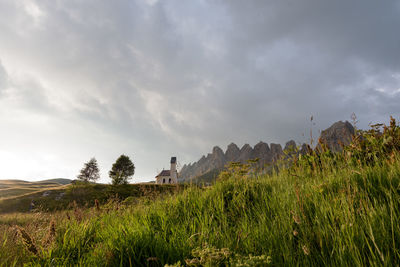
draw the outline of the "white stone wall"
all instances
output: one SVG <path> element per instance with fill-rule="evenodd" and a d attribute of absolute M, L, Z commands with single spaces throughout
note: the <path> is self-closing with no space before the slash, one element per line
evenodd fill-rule
<path fill-rule="evenodd" d="M 171 175 L 171 182 L 172 184 L 176 184 L 178 183 L 177 176 L 176 163 L 171 163 L 171 167 L 170 171 Z"/>
<path fill-rule="evenodd" d="M 156 184 L 170 184 L 168 183 L 172 184 L 175 182 L 173 182 L 174 180 L 169 176 L 160 176 L 156 178 Z M 171 182 L 170 180 L 171 178 Z"/>

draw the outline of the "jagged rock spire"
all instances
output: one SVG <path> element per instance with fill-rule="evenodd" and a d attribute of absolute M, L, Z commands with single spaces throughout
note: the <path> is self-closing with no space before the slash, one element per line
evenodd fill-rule
<path fill-rule="evenodd" d="M 215 146 L 210 154 L 204 156 L 198 161 L 192 164 L 184 165 L 179 176 L 186 180 L 191 180 L 189 179 L 214 170 L 221 170 L 229 162 L 239 161 L 244 163 L 250 159 L 259 158 L 260 167 L 266 164 L 272 164 L 278 160 L 290 157 L 290 156 L 298 153 L 300 154 L 304 154 L 312 148 L 305 144 L 303 144 L 298 152 L 295 140 L 290 140 L 285 145 L 283 150 L 281 145 L 272 143 L 268 147 L 268 143 L 260 142 L 252 148 L 249 144 L 245 144 L 241 149 L 234 143 L 229 144 L 225 153 L 223 151 L 220 147 Z M 322 132 L 319 141 L 328 146 L 328 148 L 335 152 L 341 150 L 343 145 L 347 145 L 351 142 L 351 138 L 354 133 L 354 128 L 348 121 L 344 122 L 340 121 L 335 123 L 330 127 Z"/>

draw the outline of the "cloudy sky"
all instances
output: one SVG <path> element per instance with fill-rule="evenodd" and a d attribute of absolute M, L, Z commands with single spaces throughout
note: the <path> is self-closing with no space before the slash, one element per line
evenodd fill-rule
<path fill-rule="evenodd" d="M 109 182 L 108 171 L 117 157 L 122 154 L 129 155 L 137 167 L 133 182 L 150 180 L 163 168 L 169 168 L 169 158 L 176 155 L 181 165 L 198 159 L 217 145 L 225 149 L 230 142 L 255 144 L 259 141 L 282 143 L 290 139 L 302 142 L 307 140 L 312 114 L 315 122 L 314 133 L 338 120 L 348 120 L 353 112 L 357 115 L 360 127 L 367 127 L 370 122 L 387 122 L 390 115 L 400 118 L 400 0 L 337 0 L 333 1 L 307 0 L 254 1 L 226 0 L 156 1 L 110 0 L 0 0 L 0 179 L 17 179 L 36 180 L 58 177 L 75 178 L 84 162 L 95 156 L 100 164 L 102 182 Z"/>

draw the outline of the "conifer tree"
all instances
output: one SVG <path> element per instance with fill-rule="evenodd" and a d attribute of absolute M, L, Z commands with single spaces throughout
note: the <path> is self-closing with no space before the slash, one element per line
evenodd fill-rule
<path fill-rule="evenodd" d="M 91 158 L 88 162 L 84 164 L 84 166 L 81 170 L 79 176 L 78 174 L 77 178 L 85 182 L 89 182 L 90 181 L 94 182 L 100 178 L 99 170 L 98 166 L 97 161 L 95 158 Z"/>
<path fill-rule="evenodd" d="M 110 170 L 109 175 L 112 180 L 112 184 L 116 185 L 119 184 L 127 184 L 129 179 L 134 175 L 135 167 L 133 163 L 128 156 L 124 155 L 121 155 L 112 166 L 112 169 Z"/>

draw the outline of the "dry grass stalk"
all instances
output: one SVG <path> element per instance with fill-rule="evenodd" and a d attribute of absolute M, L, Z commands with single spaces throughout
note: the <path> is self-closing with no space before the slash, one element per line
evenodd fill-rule
<path fill-rule="evenodd" d="M 95 207 L 97 211 L 100 211 L 100 205 L 98 200 L 96 198 L 95 201 Z"/>
<path fill-rule="evenodd" d="M 310 251 L 308 247 L 305 245 L 304 244 L 302 248 L 304 253 L 304 254 L 308 256 L 309 254 L 310 256 Z"/>
<path fill-rule="evenodd" d="M 83 217 L 82 211 L 78 206 L 76 201 L 74 200 L 73 204 L 74 208 L 74 213 L 75 217 L 78 222 L 81 222 Z"/>
<path fill-rule="evenodd" d="M 22 240 L 23 243 L 30 252 L 36 255 L 38 254 L 38 251 L 34 243 L 33 239 L 22 227 L 16 226 L 17 231 L 19 235 Z"/>
<path fill-rule="evenodd" d="M 52 243 L 55 237 L 56 233 L 56 227 L 55 222 L 56 221 L 52 220 L 51 219 L 49 227 L 49 231 L 48 231 L 46 239 L 45 244 L 47 244 L 47 245 Z"/>

